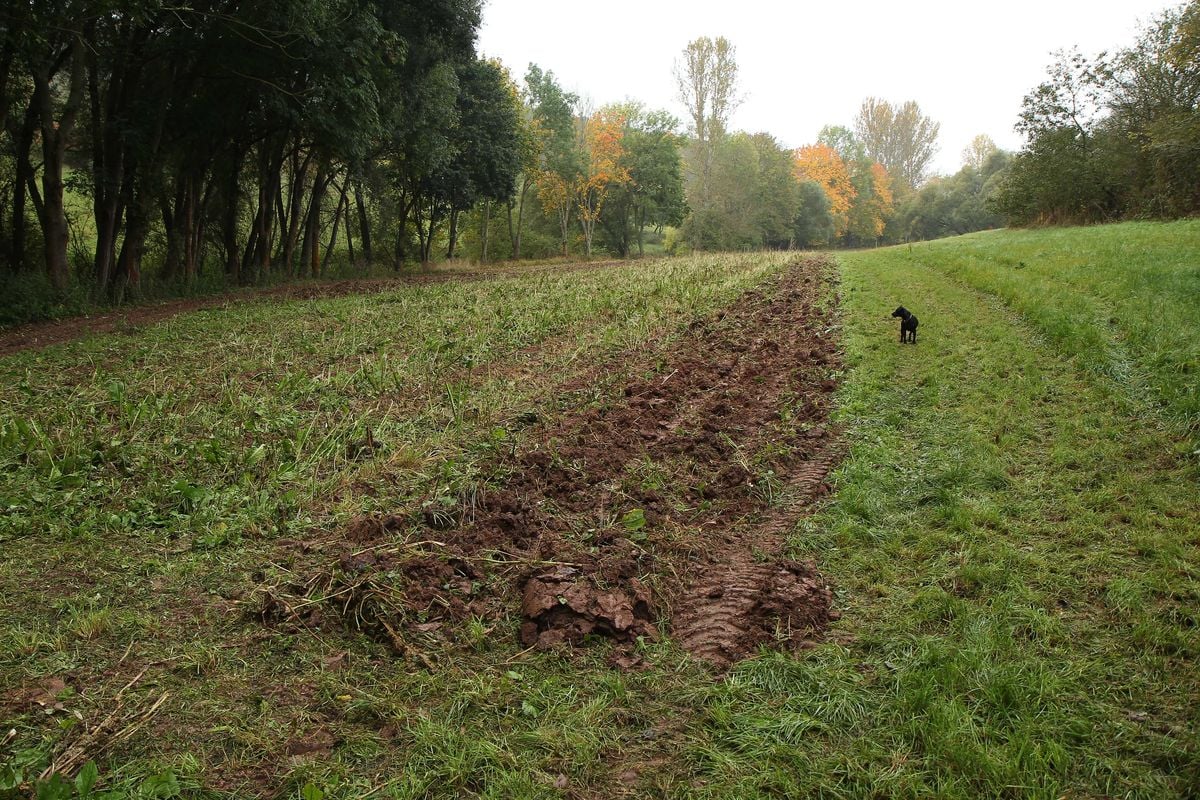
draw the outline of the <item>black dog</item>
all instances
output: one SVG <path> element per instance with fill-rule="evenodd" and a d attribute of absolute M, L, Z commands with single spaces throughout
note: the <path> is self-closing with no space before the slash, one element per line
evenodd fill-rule
<path fill-rule="evenodd" d="M 900 305 L 890 316 L 901 318 L 900 339 L 901 343 L 908 341 L 914 344 L 916 343 L 916 333 L 918 325 L 918 317 Z"/>

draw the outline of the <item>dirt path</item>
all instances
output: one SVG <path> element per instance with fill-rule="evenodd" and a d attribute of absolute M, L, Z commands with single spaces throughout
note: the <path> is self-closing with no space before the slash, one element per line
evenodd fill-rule
<path fill-rule="evenodd" d="M 601 635 L 626 644 L 658 634 L 659 622 L 679 609 L 670 628 L 684 647 L 720 669 L 762 645 L 801 646 L 836 618 L 829 589 L 812 566 L 780 559 L 783 540 L 792 522 L 825 490 L 824 479 L 836 458 L 836 440 L 827 427 L 839 358 L 826 261 L 810 257 L 707 320 L 699 321 L 674 347 L 636 362 L 610 365 L 630 376 L 615 394 L 568 414 L 545 428 L 535 445 L 497 464 L 497 488 L 475 491 L 452 508 L 433 505 L 415 536 L 409 518 L 390 517 L 361 519 L 335 540 L 316 547 L 317 558 L 301 582 L 263 588 L 261 610 L 267 622 L 308 627 L 323 624 L 331 612 L 405 653 L 408 628 L 453 639 L 459 623 L 469 617 L 496 618 L 520 609 L 522 643 L 548 649 Z M 617 663 L 633 664 L 632 650 L 616 648 Z M 336 606 L 312 601 L 316 597 L 337 597 Z"/>
<path fill-rule="evenodd" d="M 305 300 L 382 292 L 401 287 L 449 282 L 463 282 L 556 272 L 569 272 L 607 268 L 631 262 L 606 261 L 529 267 L 499 268 L 480 271 L 451 271 L 418 273 L 384 278 L 365 278 L 283 285 L 208 296 L 167 301 L 149 305 L 143 305 L 86 316 L 29 324 L 0 330 L 0 357 L 26 350 L 35 350 L 93 335 L 152 324 L 185 313 L 262 300 Z"/>

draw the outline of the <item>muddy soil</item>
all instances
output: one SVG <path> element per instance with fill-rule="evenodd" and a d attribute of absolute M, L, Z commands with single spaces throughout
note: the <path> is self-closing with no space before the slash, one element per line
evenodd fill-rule
<path fill-rule="evenodd" d="M 609 366 L 629 376 L 616 393 L 546 424 L 531 446 L 498 462 L 494 485 L 451 508 L 435 505 L 418 520 L 395 516 L 357 520 L 333 540 L 314 547 L 319 564 L 288 585 L 261 587 L 258 611 L 273 625 L 321 626 L 334 616 L 406 652 L 415 634 L 436 634 L 452 639 L 468 617 L 495 619 L 520 611 L 520 640 L 527 647 L 554 648 L 600 638 L 615 641 L 614 661 L 627 667 L 635 662 L 630 645 L 666 628 L 685 649 L 720 669 L 764 646 L 803 647 L 837 618 L 829 588 L 814 567 L 782 558 L 783 539 L 797 518 L 828 490 L 824 479 L 837 460 L 837 440 L 828 419 L 840 364 L 830 267 L 823 258 L 810 256 L 712 316 L 697 323 L 670 349 Z"/>

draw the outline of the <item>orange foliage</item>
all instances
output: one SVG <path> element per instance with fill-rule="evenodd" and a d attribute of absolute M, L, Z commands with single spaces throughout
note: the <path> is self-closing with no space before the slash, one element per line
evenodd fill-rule
<path fill-rule="evenodd" d="M 577 192 L 580 216 L 590 222 L 598 218 L 610 184 L 627 182 L 630 178 L 629 173 L 620 163 L 624 152 L 623 141 L 625 121 L 624 115 L 614 109 L 606 108 L 595 113 L 586 121 L 584 134 L 587 153 L 586 171 L 581 177 Z"/>
<path fill-rule="evenodd" d="M 630 181 L 630 173 L 621 163 L 624 152 L 623 140 L 626 118 L 621 111 L 613 107 L 607 107 L 595 113 L 584 124 L 584 145 L 586 149 L 585 169 L 578 182 L 576 189 L 576 202 L 584 234 L 586 254 L 591 255 L 594 227 L 600 216 L 611 184 Z"/>
<path fill-rule="evenodd" d="M 830 202 L 830 210 L 834 218 L 839 234 L 845 231 L 847 214 L 856 195 L 847 166 L 835 149 L 825 145 L 818 144 L 801 147 L 796 151 L 794 157 L 794 169 L 797 179 L 801 181 L 814 181 L 822 187 Z"/>
<path fill-rule="evenodd" d="M 887 218 L 892 215 L 894 198 L 891 186 L 892 180 L 885 167 L 876 162 L 871 165 L 873 195 L 871 207 L 873 218 L 874 235 L 877 237 L 882 236 L 886 223 Z"/>

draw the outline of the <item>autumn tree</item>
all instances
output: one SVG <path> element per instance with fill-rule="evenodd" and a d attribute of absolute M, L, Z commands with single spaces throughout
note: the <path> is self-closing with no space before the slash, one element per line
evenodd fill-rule
<path fill-rule="evenodd" d="M 851 180 L 855 190 L 855 197 L 849 214 L 846 233 L 851 244 L 876 243 L 883 236 L 885 227 L 893 212 L 893 199 L 890 176 L 879 162 L 860 163 L 855 170 Z"/>
<path fill-rule="evenodd" d="M 678 120 L 665 111 L 647 111 L 640 103 L 627 102 L 620 105 L 619 109 L 625 120 L 620 166 L 627 175 L 626 180 L 610 186 L 609 197 L 599 218 L 603 240 L 608 249 L 621 257 L 628 256 L 635 242 L 639 256 L 644 254 L 644 234 L 647 227 L 661 230 L 662 226 L 682 224 L 685 209 L 681 155 L 682 137 L 677 134 Z"/>
<path fill-rule="evenodd" d="M 584 151 L 582 160 L 583 168 L 578 177 L 575 188 L 575 200 L 584 237 L 585 255 L 591 257 L 594 232 L 608 196 L 610 187 L 630 181 L 629 171 L 624 162 L 624 149 L 623 145 L 625 116 L 619 107 L 609 106 L 594 113 L 584 123 Z"/>
<path fill-rule="evenodd" d="M 891 176 L 897 188 L 906 192 L 916 188 L 925 179 L 929 164 L 936 151 L 940 124 L 923 115 L 918 104 L 913 101 L 908 101 L 897 107 L 888 102 L 871 97 L 864 101 L 855 122 L 855 134 L 864 147 L 869 158 L 883 165 Z"/>
<path fill-rule="evenodd" d="M 829 201 L 829 211 L 833 218 L 835 233 L 840 235 L 846 231 L 849 223 L 848 215 L 857 193 L 846 164 L 836 150 L 825 144 L 803 146 L 794 152 L 794 169 L 796 178 L 800 181 L 812 181 L 819 185 L 825 193 Z"/>

